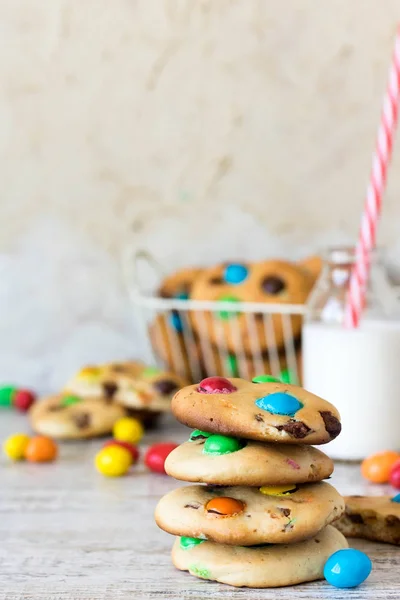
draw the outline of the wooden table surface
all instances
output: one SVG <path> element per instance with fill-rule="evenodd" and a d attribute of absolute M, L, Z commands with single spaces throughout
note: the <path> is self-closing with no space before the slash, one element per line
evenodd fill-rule
<path fill-rule="evenodd" d="M 39 465 L 24 463 L 10 463 L 3 456 L 0 460 L 0 600 L 33 599 L 56 600 L 101 599 L 177 599 L 206 600 L 222 598 L 254 600 L 313 599 L 379 599 L 392 600 L 400 598 L 400 551 L 396 547 L 357 540 L 350 544 L 367 552 L 373 561 L 373 572 L 365 584 L 353 590 L 338 590 L 323 582 L 269 590 L 240 589 L 198 579 L 174 569 L 169 556 L 173 538 L 158 529 L 153 520 L 153 512 L 158 499 L 169 490 L 180 485 L 169 477 L 149 473 L 141 462 L 128 477 L 108 479 L 96 473 L 92 460 L 101 442 L 62 443 L 59 461 L 52 464 Z M 344 494 L 356 493 L 373 494 L 385 493 L 384 487 L 366 485 L 361 479 L 358 465 L 338 464 L 332 482 Z M 19 431 L 30 431 L 25 416 L 2 410 L 0 417 L 0 439 Z M 163 430 L 146 436 L 146 443 L 164 440 L 180 442 L 188 437 L 188 430 L 170 420 L 164 426 Z"/>

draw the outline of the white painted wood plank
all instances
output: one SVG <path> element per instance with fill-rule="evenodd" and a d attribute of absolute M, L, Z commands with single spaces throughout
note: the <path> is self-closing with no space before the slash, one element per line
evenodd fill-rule
<path fill-rule="evenodd" d="M 172 568 L 169 555 L 173 539 L 157 528 L 153 520 L 153 510 L 159 498 L 169 490 L 182 484 L 167 477 L 149 473 L 142 464 L 125 478 L 107 479 L 97 474 L 93 466 L 93 457 L 101 441 L 62 444 L 59 461 L 51 465 L 11 464 L 2 456 L 0 463 L 0 600 L 40 599 L 85 600 L 169 599 L 196 600 L 225 598 L 253 600 L 278 600 L 305 599 L 398 600 L 400 556 L 399 549 L 392 546 L 355 541 L 353 545 L 366 551 L 374 561 L 374 571 L 367 583 L 355 590 L 338 591 L 323 582 L 275 590 L 236 589 L 194 578 Z M 343 493 L 384 493 L 382 487 L 369 485 L 361 480 L 358 465 L 338 464 L 332 482 Z M 162 430 L 146 436 L 146 444 L 162 440 L 181 441 L 187 438 L 189 430 L 174 423 L 171 418 Z M 0 438 L 4 439 L 8 434 L 28 428 L 25 417 L 4 410 L 0 414 Z"/>

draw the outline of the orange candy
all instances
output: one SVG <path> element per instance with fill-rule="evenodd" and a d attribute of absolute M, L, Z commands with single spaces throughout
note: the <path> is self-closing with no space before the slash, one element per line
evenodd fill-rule
<path fill-rule="evenodd" d="M 245 508 L 245 504 L 241 501 L 233 498 L 227 497 L 220 497 L 210 500 L 206 505 L 206 509 L 208 513 L 218 516 L 232 516 L 242 512 Z"/>
<path fill-rule="evenodd" d="M 374 454 L 363 460 L 361 464 L 361 472 L 364 478 L 374 483 L 388 483 L 391 469 L 394 464 L 400 457 L 399 453 L 392 451 L 385 451 Z"/>
<path fill-rule="evenodd" d="M 49 462 L 55 460 L 58 454 L 58 447 L 56 443 L 51 439 L 47 437 L 43 436 L 34 436 L 29 442 L 25 451 L 25 457 L 27 461 L 34 462 Z"/>

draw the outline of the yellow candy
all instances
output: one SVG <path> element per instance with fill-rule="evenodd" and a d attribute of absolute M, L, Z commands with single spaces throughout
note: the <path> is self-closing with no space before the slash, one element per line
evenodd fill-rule
<path fill-rule="evenodd" d="M 292 484 L 292 485 L 270 486 L 264 486 L 259 488 L 259 490 L 262 494 L 276 496 L 283 496 L 287 494 L 296 490 L 296 486 Z"/>
<path fill-rule="evenodd" d="M 79 378 L 86 379 L 94 379 L 98 378 L 101 374 L 101 369 L 97 367 L 93 367 L 89 366 L 81 369 L 78 375 Z"/>
<path fill-rule="evenodd" d="M 113 437 L 118 440 L 136 444 L 140 441 L 144 434 L 144 430 L 142 424 L 137 419 L 126 417 L 120 419 L 114 424 L 113 431 Z"/>
<path fill-rule="evenodd" d="M 6 439 L 3 445 L 3 449 L 6 455 L 11 459 L 17 461 L 25 459 L 25 452 L 30 440 L 29 436 L 19 433 L 20 434 L 15 434 Z"/>
<path fill-rule="evenodd" d="M 126 474 L 132 464 L 132 460 L 130 452 L 124 448 L 116 446 L 109 446 L 102 449 L 95 457 L 95 465 L 98 471 L 102 474 L 109 477 L 118 477 Z"/>

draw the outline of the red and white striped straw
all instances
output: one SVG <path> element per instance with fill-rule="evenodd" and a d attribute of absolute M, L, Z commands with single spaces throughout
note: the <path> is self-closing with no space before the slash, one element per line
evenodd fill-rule
<path fill-rule="evenodd" d="M 369 181 L 356 251 L 356 258 L 349 284 L 349 289 L 344 323 L 347 328 L 357 328 L 365 303 L 366 288 L 368 280 L 370 267 L 370 252 L 375 247 L 377 226 L 381 211 L 382 197 L 386 187 L 387 175 L 387 169 L 391 159 L 394 135 L 396 128 L 400 95 L 400 25 L 397 30 L 392 60 L 389 72 L 389 80 L 384 98 L 381 119 L 379 127 L 376 145 L 373 157 L 372 169 Z"/>

